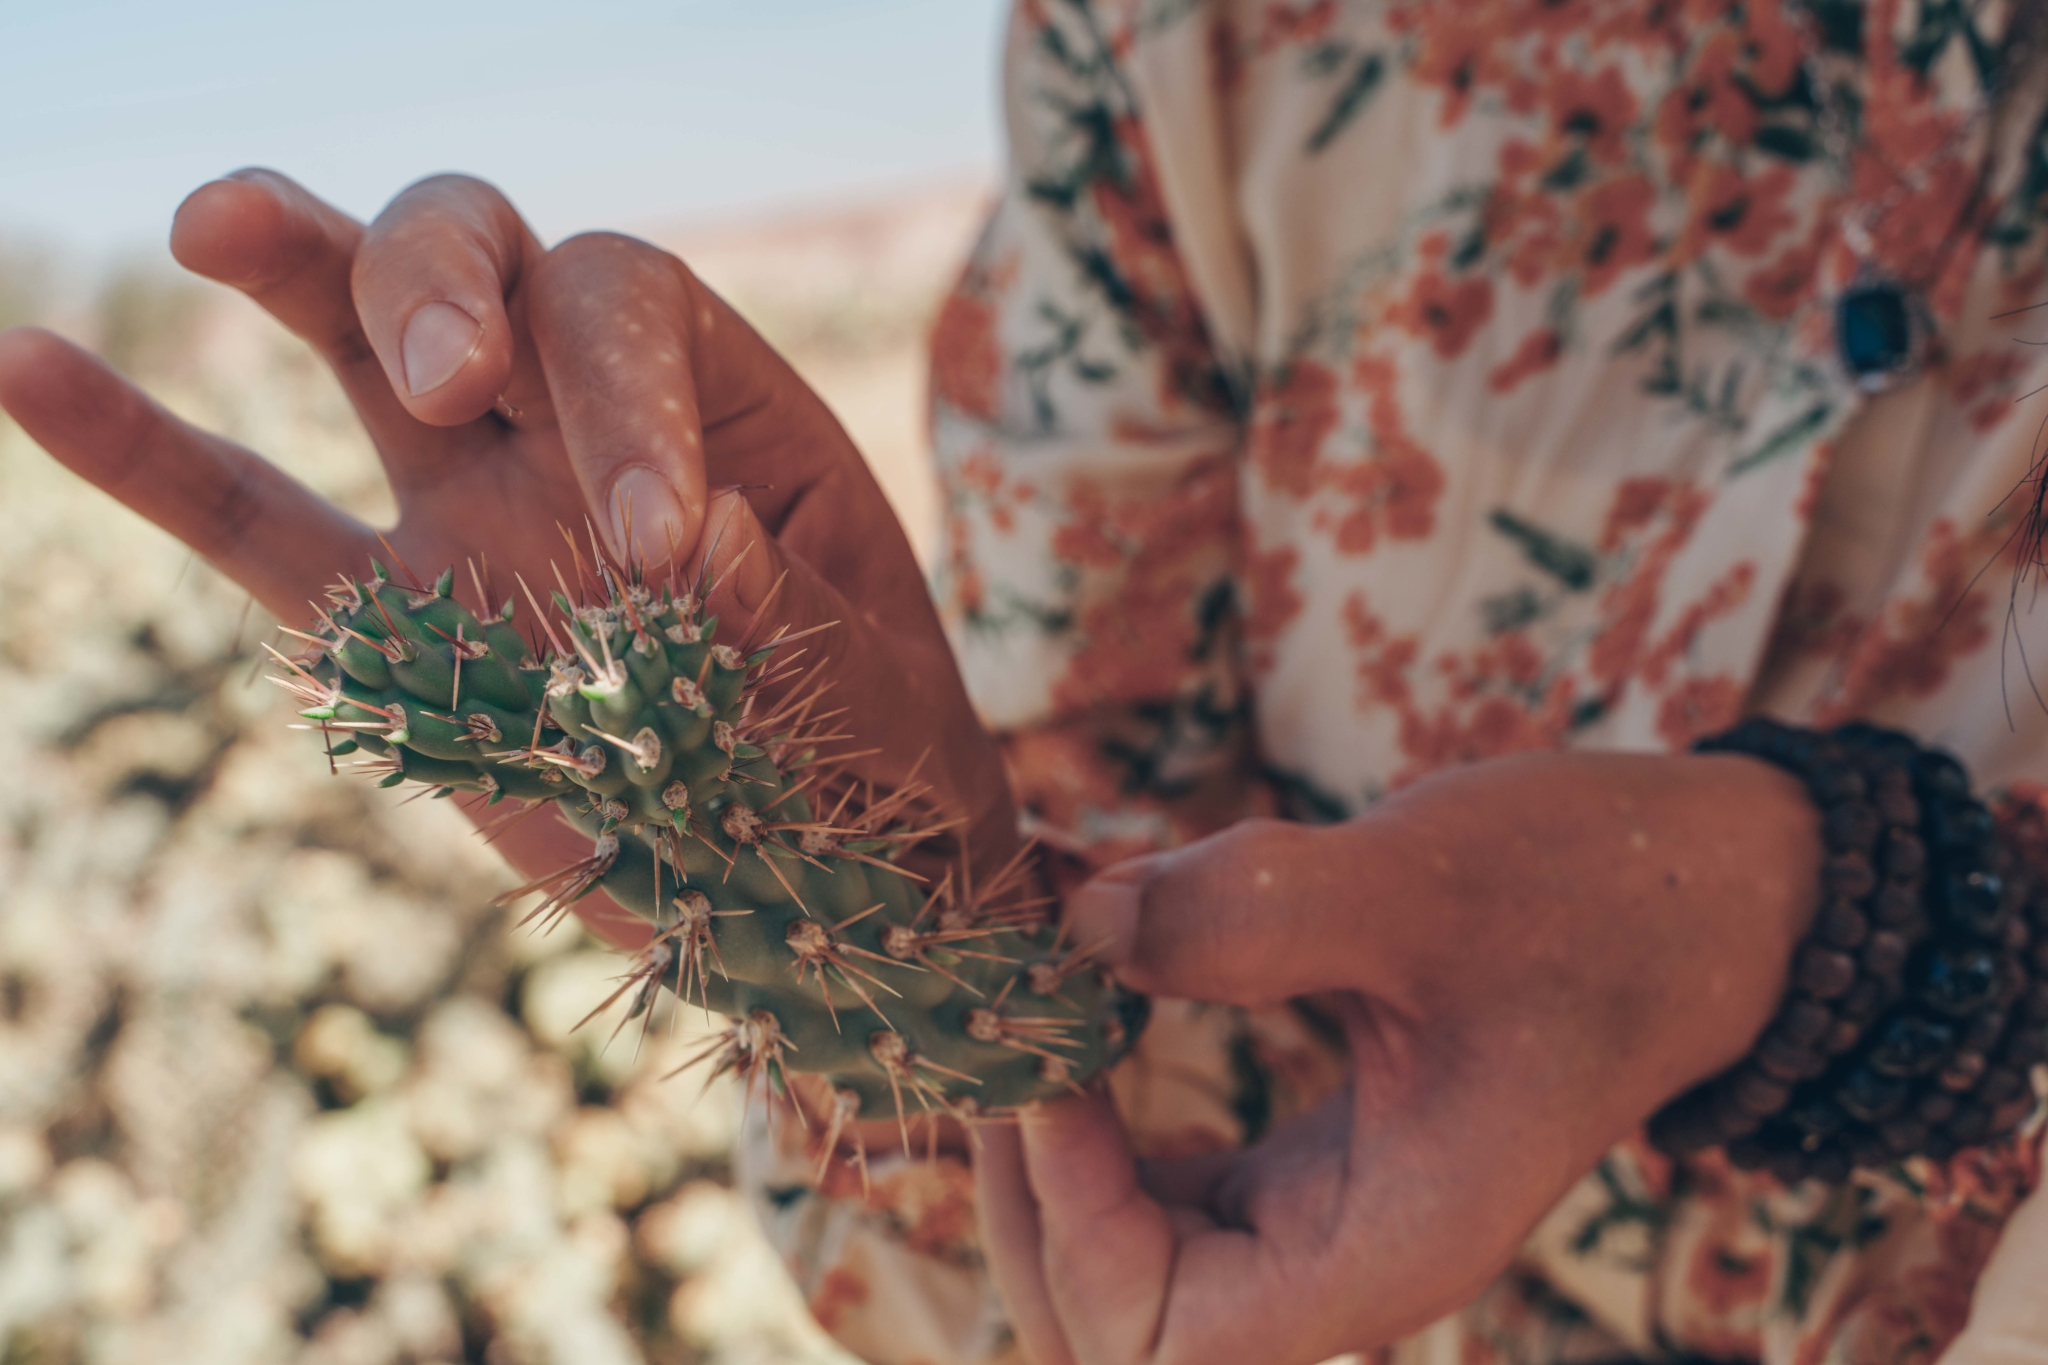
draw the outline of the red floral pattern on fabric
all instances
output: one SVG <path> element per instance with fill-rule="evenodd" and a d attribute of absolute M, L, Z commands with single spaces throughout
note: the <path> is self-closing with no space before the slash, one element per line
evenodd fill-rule
<path fill-rule="evenodd" d="M 973 417 L 991 418 L 998 412 L 1003 359 L 996 344 L 993 309 L 986 300 L 957 289 L 948 296 L 933 327 L 930 342 L 933 396 Z"/>
<path fill-rule="evenodd" d="M 1286 367 L 1275 383 L 1264 388 L 1256 398 L 1247 443 L 1248 457 L 1272 488 L 1296 497 L 1307 497 L 1315 488 L 1322 445 L 1336 427 L 1338 415 L 1336 410 L 1337 378 L 1331 368 L 1304 358 Z"/>
<path fill-rule="evenodd" d="M 1053 537 L 1051 551 L 1059 560 L 1083 569 L 1116 569 L 1122 589 L 1114 598 L 1086 608 L 1077 624 L 1078 647 L 1057 692 L 1061 707 L 1088 707 L 1107 701 L 1172 693 L 1184 678 L 1202 625 L 1195 612 L 1203 591 L 1217 582 L 1216 548 L 1235 528 L 1238 490 L 1234 470 L 1221 461 L 1191 467 L 1174 487 L 1154 496 L 1115 498 L 1093 483 L 1079 480 L 1069 489 L 1067 515 Z"/>
<path fill-rule="evenodd" d="M 1946 518 L 1932 526 L 1922 551 L 1920 573 L 1925 586 L 1919 595 L 1898 601 L 1856 635 L 1843 655 L 1840 679 L 1822 711 L 1823 720 L 1834 721 L 1872 713 L 1897 700 L 1927 698 L 1941 690 L 1959 662 L 1985 648 L 1994 636 L 1989 619 L 1995 586 L 2003 582 L 1991 573 L 2012 547 L 2012 531 L 2006 518 L 1993 518 L 1964 535 Z"/>

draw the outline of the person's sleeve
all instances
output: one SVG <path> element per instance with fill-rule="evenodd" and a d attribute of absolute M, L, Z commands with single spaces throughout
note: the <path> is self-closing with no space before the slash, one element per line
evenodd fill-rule
<path fill-rule="evenodd" d="M 1028 828 L 1081 868 L 1210 832 L 1256 807 L 1232 630 L 1239 431 L 1230 376 L 1216 354 L 1164 205 L 1150 137 L 1113 52 L 1078 5 L 1048 14 L 1026 0 L 1013 17 L 1005 56 L 1010 165 L 988 223 L 932 330 L 931 423 L 946 522 L 937 589 L 970 694 L 1004 745 Z M 818 1134 L 756 1122 L 744 1137 L 737 1175 L 819 1320 L 842 1345 L 877 1365 L 958 1365 L 1011 1359 L 1014 1348 L 980 1256 L 967 1162 L 870 1152 L 869 1177 L 816 1149 Z"/>

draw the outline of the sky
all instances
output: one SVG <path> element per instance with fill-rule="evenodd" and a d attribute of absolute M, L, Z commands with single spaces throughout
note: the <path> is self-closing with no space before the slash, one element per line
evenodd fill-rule
<path fill-rule="evenodd" d="M 503 187 L 550 242 L 580 230 L 707 217 L 985 174 L 997 160 L 996 67 L 1002 0 L 347 0 L 0 0 L 0 232 L 87 257 L 161 248 L 174 209 L 189 190 L 237 166 L 270 165 L 359 216 L 370 216 L 404 184 L 443 169 L 475 173 Z"/>

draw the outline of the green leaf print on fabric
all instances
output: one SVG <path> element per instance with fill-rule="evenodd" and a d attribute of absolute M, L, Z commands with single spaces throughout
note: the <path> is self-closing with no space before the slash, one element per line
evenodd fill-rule
<path fill-rule="evenodd" d="M 1518 545 L 1532 564 L 1555 578 L 1569 590 L 1582 593 L 1594 584 L 1600 558 L 1594 551 L 1532 524 L 1504 509 L 1497 509 L 1489 515 L 1489 525 Z"/>
<path fill-rule="evenodd" d="M 1307 139 L 1305 150 L 1310 154 L 1321 152 L 1356 118 L 1382 83 L 1386 73 L 1385 59 L 1379 52 L 1367 52 L 1358 60 L 1350 74 L 1333 99 L 1329 111 Z"/>

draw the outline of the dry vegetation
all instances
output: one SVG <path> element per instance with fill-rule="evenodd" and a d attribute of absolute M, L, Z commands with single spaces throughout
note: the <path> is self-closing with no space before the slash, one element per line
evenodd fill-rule
<path fill-rule="evenodd" d="M 330 778 L 260 675 L 254 649 L 269 627 L 239 593 L 164 537 L 63 473 L 0 418 L 0 500 L 12 513 L 0 561 L 0 764 L 17 777 L 0 788 L 0 1359 L 5 1365 L 473 1362 L 540 1365 L 838 1360 L 726 1185 L 739 1110 L 730 1090 L 663 1078 L 701 1026 L 684 1016 L 635 1055 L 629 1035 L 606 1049 L 611 1019 L 571 1032 L 618 963 L 572 928 L 535 938 L 487 904 L 509 879 L 448 808 Z M 867 447 L 922 549 L 934 509 L 918 434 L 923 323 L 965 241 L 980 196 L 965 190 L 916 197 L 882 208 L 666 236 L 794 355 Z M 120 273 L 68 303 L 45 258 L 0 254 L 0 325 L 41 317 L 96 346 L 182 413 L 268 454 L 319 489 L 373 515 L 385 501 L 372 453 L 315 360 L 237 300 L 145 268 Z"/>

